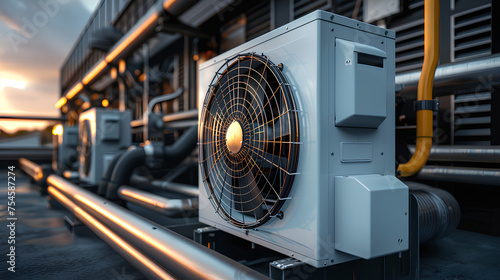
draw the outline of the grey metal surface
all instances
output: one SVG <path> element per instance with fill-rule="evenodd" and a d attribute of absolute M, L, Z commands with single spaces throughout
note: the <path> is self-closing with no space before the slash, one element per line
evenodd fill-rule
<path fill-rule="evenodd" d="M 128 186 L 121 186 L 118 190 L 118 197 L 129 202 L 136 204 L 160 213 L 170 217 L 179 217 L 197 215 L 198 209 L 198 198 L 171 199 L 148 192 L 139 190 Z"/>
<path fill-rule="evenodd" d="M 14 161 L 20 158 L 26 158 L 30 160 L 37 160 L 48 161 L 52 159 L 53 153 L 53 147 L 41 147 L 39 148 L 0 148 L 0 160 L 5 161 Z"/>
<path fill-rule="evenodd" d="M 497 186 L 500 186 L 500 169 L 475 168 L 471 167 L 452 167 L 436 166 L 432 166 L 426 165 L 422 169 L 416 176 L 417 179 L 437 181 L 441 181 L 462 183 Z"/>
<path fill-rule="evenodd" d="M 48 190 L 49 194 L 73 214 L 75 215 L 78 220 L 82 222 L 126 260 L 140 271 L 149 279 L 175 279 L 175 278 L 143 253 L 139 251 L 132 246 L 125 240 L 112 231 L 75 204 L 68 198 L 62 194 L 53 187 L 49 187 Z"/>
<path fill-rule="evenodd" d="M 451 146 L 437 145 L 433 145 L 431 149 L 429 157 L 429 161 L 449 161 L 472 162 L 500 163 L 500 146 L 461 146 L 457 145 Z M 411 145 L 409 149 L 411 153 L 415 153 L 415 146 Z"/>
<path fill-rule="evenodd" d="M 142 251 L 148 252 L 148 256 L 155 260 L 175 276 L 184 279 L 267 279 L 264 275 L 260 274 L 241 264 L 232 260 L 160 226 L 86 190 L 68 182 L 60 177 L 53 175 L 48 178 L 48 184 L 52 186 L 75 202 L 79 206 L 111 229 L 118 233 L 132 245 Z"/>

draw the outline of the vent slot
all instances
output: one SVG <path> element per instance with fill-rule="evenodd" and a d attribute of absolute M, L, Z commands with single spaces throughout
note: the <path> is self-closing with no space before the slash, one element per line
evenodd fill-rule
<path fill-rule="evenodd" d="M 246 15 L 247 19 L 246 30 L 246 40 L 248 41 L 260 36 L 271 30 L 270 25 L 271 16 L 270 7 L 270 2 L 266 1 L 263 1 L 254 6 L 255 7 L 250 8 Z"/>
<path fill-rule="evenodd" d="M 490 145 L 491 125 L 491 92 L 478 92 L 476 93 L 470 93 L 455 95 L 454 100 L 454 144 L 461 145 Z"/>
<path fill-rule="evenodd" d="M 332 6 L 332 0 L 312 0 L 314 1 L 306 0 L 294 0 L 293 5 L 294 15 L 294 19 L 296 19 L 302 16 L 319 9 L 323 10 L 327 10 L 331 8 Z"/>
<path fill-rule="evenodd" d="M 421 68 L 423 62 L 424 50 L 424 22 L 423 18 L 410 23 L 393 28 L 396 32 L 396 71 L 397 73 Z"/>
<path fill-rule="evenodd" d="M 453 39 L 453 55 L 452 60 L 457 61 L 487 55 L 491 53 L 491 5 L 488 4 L 483 6 L 460 13 L 457 14 L 452 17 Z"/>
<path fill-rule="evenodd" d="M 382 68 L 383 68 L 383 58 L 381 57 L 376 56 L 364 53 L 359 53 L 357 54 L 358 58 L 358 64 L 361 64 L 375 67 Z"/>

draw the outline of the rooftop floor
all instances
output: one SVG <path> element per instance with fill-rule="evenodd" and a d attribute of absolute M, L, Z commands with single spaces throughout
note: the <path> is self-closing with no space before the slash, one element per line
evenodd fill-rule
<path fill-rule="evenodd" d="M 16 256 L 15 273 L 7 271 L 8 266 L 6 253 L 9 254 L 7 219 L 8 215 L 7 202 L 7 175 L 0 175 L 0 219 L 2 223 L 0 230 L 1 279 L 118 279 L 137 280 L 145 278 L 86 227 L 77 227 L 74 232 L 69 231 L 64 222 L 64 216 L 69 213 L 61 208 L 51 206 L 46 197 L 41 195 L 39 187 L 31 184 L 26 176 L 22 175 L 20 170 L 16 170 L 16 198 L 15 217 L 17 217 L 15 235 Z M 500 238 L 472 232 L 458 230 L 449 236 L 441 240 L 431 242 L 421 246 L 421 279 L 500 279 Z M 149 218 L 161 223 L 161 217 L 158 216 Z"/>

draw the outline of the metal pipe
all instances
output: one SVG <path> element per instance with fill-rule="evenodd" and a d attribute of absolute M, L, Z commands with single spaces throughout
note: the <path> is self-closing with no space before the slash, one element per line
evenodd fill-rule
<path fill-rule="evenodd" d="M 48 179 L 48 183 L 73 201 L 78 206 L 101 221 L 106 226 L 118 233 L 133 246 L 144 252 L 148 252 L 148 256 L 162 266 L 177 278 L 184 279 L 270 279 L 263 275 L 233 260 L 161 226 L 109 201 L 71 183 L 58 176 L 52 175 Z"/>
<path fill-rule="evenodd" d="M 20 165 L 22 170 L 30 176 L 37 182 L 43 179 L 43 170 L 41 166 L 25 158 L 21 158 L 19 159 L 19 163 Z"/>
<path fill-rule="evenodd" d="M 197 197 L 199 196 L 199 190 L 198 186 L 195 186 L 167 181 L 159 180 L 150 180 L 149 178 L 135 174 L 130 177 L 131 184 L 142 186 L 152 187 L 164 190 Z"/>
<path fill-rule="evenodd" d="M 198 116 L 198 109 L 193 109 L 191 110 L 175 113 L 164 115 L 162 118 L 164 123 L 183 120 L 192 119 L 196 119 Z M 140 127 L 144 125 L 144 123 L 142 119 L 138 119 L 140 120 L 132 120 L 130 124 L 132 128 L 136 128 Z"/>
<path fill-rule="evenodd" d="M 439 58 L 439 19 L 440 1 L 436 0 L 425 0 L 424 5 L 424 59 L 421 73 L 418 84 L 418 91 L 417 98 L 418 102 L 423 102 L 428 100 L 432 100 L 433 83 L 435 71 Z M 398 166 L 398 172 L 400 176 L 405 177 L 414 175 L 424 166 L 428 158 L 432 144 L 433 132 L 433 111 L 429 108 L 421 108 L 417 110 L 416 146 L 416 150 L 409 161 Z"/>
<path fill-rule="evenodd" d="M 135 147 L 124 152 L 118 159 L 116 163 L 113 168 L 112 174 L 110 178 L 107 186 L 105 190 L 106 197 L 112 199 L 117 199 L 117 191 L 119 187 L 125 184 L 128 184 L 129 182 L 130 175 L 135 168 L 141 166 L 145 164 L 146 155 L 145 151 L 143 147 Z"/>
<path fill-rule="evenodd" d="M 175 278 L 143 253 L 136 249 L 125 240 L 119 236 L 78 206 L 64 195 L 53 187 L 49 186 L 48 189 L 48 193 L 73 214 L 119 254 L 149 279 L 175 279 Z"/>
<path fill-rule="evenodd" d="M 477 185 L 483 185 L 500 186 L 500 169 L 473 168 L 471 167 L 455 167 L 433 166 L 425 166 L 416 176 L 417 179 L 437 181 L 442 181 L 451 182 L 472 184 Z"/>
<path fill-rule="evenodd" d="M 410 191 L 415 197 L 417 201 L 419 210 L 419 242 L 421 244 L 434 239 L 439 239 L 449 235 L 452 231 L 456 229 L 459 223 L 461 214 L 459 205 L 455 198 L 449 193 L 441 189 L 433 188 L 424 184 L 408 181 L 404 183 L 409 186 Z"/>
<path fill-rule="evenodd" d="M 63 172 L 63 177 L 67 179 L 75 179 L 79 178 L 79 174 L 78 171 L 73 171 L 67 170 Z"/>
<path fill-rule="evenodd" d="M 430 152 L 429 161 L 447 161 L 472 162 L 495 163 L 500 163 L 500 147 L 496 146 L 449 146 L 440 145 L 432 147 Z M 411 153 L 414 153 L 416 147 L 411 145 L 409 149 Z"/>
<path fill-rule="evenodd" d="M 160 213 L 170 217 L 192 217 L 198 214 L 198 197 L 179 199 L 171 199 L 147 192 L 126 186 L 121 186 L 118 190 L 118 197 L 127 201 Z"/>
<path fill-rule="evenodd" d="M 24 120 L 33 120 L 48 121 L 52 121 L 63 122 L 67 120 L 66 118 L 62 117 L 53 117 L 33 116 L 19 116 L 11 115 L 13 116 L 5 115 L 0 115 L 0 119 L 5 119 Z"/>
<path fill-rule="evenodd" d="M 479 83 L 489 89 L 491 84 L 500 79 L 500 53 L 483 58 L 479 58 L 471 61 L 451 63 L 446 65 L 437 67 L 434 79 L 434 90 L 435 96 L 452 94 L 454 90 L 460 90 L 464 92 L 469 88 L 476 89 Z M 417 86 L 421 71 L 417 70 L 412 72 L 396 75 L 395 80 L 396 84 L 403 84 L 404 87 L 400 93 L 404 95 L 408 96 L 412 93 L 416 92 Z M 483 80 L 478 80 L 479 77 L 489 77 Z"/>

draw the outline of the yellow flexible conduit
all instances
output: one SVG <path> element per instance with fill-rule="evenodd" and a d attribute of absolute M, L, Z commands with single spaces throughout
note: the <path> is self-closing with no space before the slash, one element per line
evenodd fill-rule
<path fill-rule="evenodd" d="M 439 0 L 425 0 L 424 5 L 424 61 L 418 85 L 418 101 L 425 100 L 432 100 L 432 94 L 434 74 L 439 58 L 439 11 L 440 7 Z M 419 172 L 427 161 L 432 144 L 433 130 L 433 110 L 418 110 L 417 114 L 416 145 L 415 152 L 410 160 L 406 163 L 399 165 L 398 169 L 401 177 L 411 176 Z"/>

